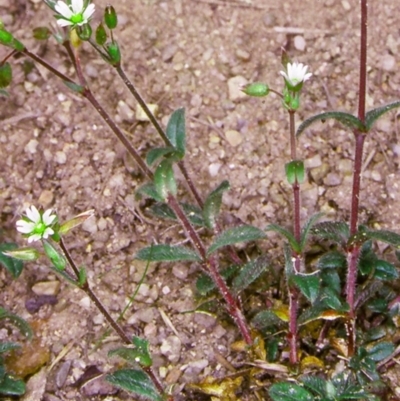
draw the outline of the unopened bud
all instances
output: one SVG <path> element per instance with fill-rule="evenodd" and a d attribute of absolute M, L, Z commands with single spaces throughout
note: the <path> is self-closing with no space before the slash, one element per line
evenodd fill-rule
<path fill-rule="evenodd" d="M 100 23 L 97 28 L 95 34 L 96 43 L 101 46 L 102 46 L 106 43 L 107 39 L 107 33 L 102 23 Z"/>
<path fill-rule="evenodd" d="M 117 13 L 112 5 L 108 5 L 105 9 L 104 16 L 104 20 L 106 25 L 110 30 L 115 29 L 118 23 Z"/>
<path fill-rule="evenodd" d="M 300 184 L 304 182 L 305 172 L 304 164 L 303 161 L 299 160 L 293 160 L 285 165 L 286 177 L 290 185 L 292 185 L 296 183 Z"/>
<path fill-rule="evenodd" d="M 114 42 L 107 44 L 107 52 L 110 58 L 110 60 L 109 60 L 112 65 L 115 66 L 119 64 L 121 60 L 121 56 L 120 49 L 118 43 L 114 41 Z"/>
<path fill-rule="evenodd" d="M 251 83 L 243 88 L 242 91 L 246 94 L 250 96 L 257 97 L 263 97 L 268 95 L 269 93 L 269 86 L 263 83 Z"/>
<path fill-rule="evenodd" d="M 47 256 L 51 261 L 56 269 L 60 271 L 64 270 L 66 265 L 66 261 L 64 257 L 48 242 L 44 240 L 43 243 L 44 250 Z"/>

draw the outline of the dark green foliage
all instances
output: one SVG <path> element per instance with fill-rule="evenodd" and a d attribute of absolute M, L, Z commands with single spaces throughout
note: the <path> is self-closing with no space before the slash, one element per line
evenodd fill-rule
<path fill-rule="evenodd" d="M 269 390 L 269 394 L 273 401 L 314 401 L 314 396 L 303 387 L 300 386 L 293 383 L 282 382 L 278 383 L 272 385 Z"/>
<path fill-rule="evenodd" d="M 381 116 L 389 111 L 394 109 L 400 107 L 400 101 L 396 101 L 396 102 L 391 103 L 374 109 L 367 112 L 365 118 L 365 124 L 367 128 L 368 131 L 370 131 L 373 125 Z"/>
<path fill-rule="evenodd" d="M 270 267 L 268 259 L 266 256 L 260 256 L 241 267 L 239 273 L 234 279 L 232 283 L 233 291 L 237 293 L 245 289 L 259 277 Z"/>
<path fill-rule="evenodd" d="M 177 186 L 173 170 L 173 161 L 169 159 L 164 159 L 158 166 L 154 174 L 154 186 L 156 190 L 158 195 L 161 199 L 165 201 L 169 194 L 176 195 L 177 191 Z"/>
<path fill-rule="evenodd" d="M 342 268 L 346 267 L 346 259 L 345 255 L 338 251 L 331 251 L 333 252 L 328 252 L 323 255 L 318 261 L 317 266 L 320 269 L 333 269 Z"/>
<path fill-rule="evenodd" d="M 204 203 L 203 214 L 204 220 L 208 228 L 214 229 L 216 225 L 216 220 L 220 212 L 222 201 L 222 197 L 224 192 L 228 190 L 230 186 L 229 182 L 225 180 L 214 190 L 208 195 Z"/>
<path fill-rule="evenodd" d="M 196 283 L 196 289 L 200 296 L 205 296 L 207 295 L 212 291 L 217 288 L 216 287 L 215 283 L 212 281 L 211 277 L 205 274 L 201 274 L 197 280 Z M 226 268 L 221 270 L 221 275 L 225 280 L 229 280 L 231 278 L 236 274 L 240 267 L 235 265 L 236 266 L 230 266 Z"/>
<path fill-rule="evenodd" d="M 336 243 L 345 245 L 347 242 L 350 235 L 348 224 L 343 222 L 322 222 L 316 224 L 312 227 L 311 232 L 313 235 L 322 239 L 326 239 L 331 240 Z"/>
<path fill-rule="evenodd" d="M 312 303 L 316 300 L 319 291 L 320 285 L 320 281 L 319 274 L 292 274 L 289 278 L 289 283 L 294 283 L 300 290 L 303 295 Z"/>
<path fill-rule="evenodd" d="M 171 116 L 167 125 L 166 134 L 173 147 L 179 152 L 181 158 L 183 158 L 185 154 L 186 150 L 186 137 L 185 114 L 185 108 L 180 108 L 173 112 Z"/>
<path fill-rule="evenodd" d="M 2 243 L 4 244 L 0 244 L 0 264 L 3 265 L 12 276 L 14 278 L 18 278 L 21 273 L 23 269 L 23 262 L 14 258 L 5 255 L 1 252 L 6 251 L 13 250 L 18 248 L 17 244 L 13 243 Z"/>
<path fill-rule="evenodd" d="M 143 367 L 150 367 L 152 364 L 152 360 L 149 349 L 149 342 L 139 337 L 133 336 L 132 342 L 135 348 L 121 347 L 113 350 L 108 353 L 109 356 L 118 356 L 124 359 L 129 363 L 133 365 L 137 365 L 138 364 Z"/>
<path fill-rule="evenodd" d="M 274 224 L 271 224 L 267 226 L 266 231 L 273 231 L 278 233 L 288 240 L 289 243 L 293 251 L 297 253 L 301 253 L 301 246 L 296 240 L 294 236 L 291 232 L 284 228 L 278 225 Z"/>
<path fill-rule="evenodd" d="M 12 69 L 10 63 L 7 62 L 2 65 L 0 65 L 0 89 L 9 86 L 12 80 Z"/>

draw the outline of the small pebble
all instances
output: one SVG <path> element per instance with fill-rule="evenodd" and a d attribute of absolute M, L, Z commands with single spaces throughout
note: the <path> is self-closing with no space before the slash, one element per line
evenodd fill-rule
<path fill-rule="evenodd" d="M 55 154 L 55 161 L 59 164 L 65 164 L 67 160 L 67 157 L 65 152 L 61 151 L 57 151 Z"/>
<path fill-rule="evenodd" d="M 342 180 L 340 176 L 336 173 L 332 173 L 334 172 L 327 174 L 327 175 L 324 180 L 324 184 L 327 186 L 337 186 L 341 184 Z"/>
<path fill-rule="evenodd" d="M 35 154 L 37 152 L 37 148 L 39 144 L 39 142 L 35 139 L 31 139 L 27 144 L 24 149 L 26 153 Z"/>
<path fill-rule="evenodd" d="M 48 190 L 44 190 L 40 195 L 38 201 L 39 204 L 46 208 L 52 203 L 54 199 L 54 195 L 52 191 Z"/>
<path fill-rule="evenodd" d="M 389 54 L 388 54 L 381 56 L 379 65 L 381 69 L 385 71 L 390 72 L 394 71 L 396 68 L 396 61 L 395 57 Z"/>
<path fill-rule="evenodd" d="M 346 0 L 342 0 L 342 2 L 341 3 L 343 8 L 347 11 L 351 10 L 351 6 L 349 2 Z"/>
<path fill-rule="evenodd" d="M 58 294 L 60 289 L 60 282 L 58 281 L 47 281 L 45 282 L 39 282 L 33 285 L 32 290 L 36 295 L 52 295 L 54 296 Z"/>
<path fill-rule="evenodd" d="M 229 130 L 225 132 L 225 137 L 227 141 L 231 146 L 235 147 L 242 143 L 243 139 L 241 133 L 235 130 Z"/>
<path fill-rule="evenodd" d="M 242 99 L 247 98 L 247 95 L 243 93 L 242 88 L 248 83 L 247 79 L 242 76 L 236 76 L 229 79 L 228 82 L 229 99 L 232 101 L 236 101 Z"/>
<path fill-rule="evenodd" d="M 181 348 L 181 343 L 180 339 L 176 336 L 173 335 L 166 338 L 162 343 L 160 347 L 160 352 L 165 356 L 166 356 L 171 363 L 176 363 L 178 362 L 180 358 Z"/>
<path fill-rule="evenodd" d="M 184 280 L 187 278 L 188 274 L 188 267 L 184 265 L 177 264 L 173 266 L 172 272 L 174 276 L 180 280 Z"/>
<path fill-rule="evenodd" d="M 123 121 L 132 122 L 134 121 L 134 112 L 129 106 L 129 105 L 122 100 L 119 100 L 118 103 L 117 108 L 117 112 L 119 116 Z"/>
<path fill-rule="evenodd" d="M 146 122 L 150 121 L 148 117 L 140 105 L 137 105 L 136 110 L 136 118 L 137 120 L 142 122 Z M 158 105 L 156 104 L 147 104 L 147 108 L 148 107 L 152 114 L 156 116 L 158 113 Z"/>
<path fill-rule="evenodd" d="M 217 176 L 219 171 L 222 166 L 222 164 L 220 163 L 213 163 L 209 165 L 208 169 L 211 176 L 213 177 Z"/>
<path fill-rule="evenodd" d="M 294 46 L 297 50 L 302 51 L 304 51 L 306 47 L 306 42 L 303 36 L 299 35 L 296 35 L 294 38 Z"/>

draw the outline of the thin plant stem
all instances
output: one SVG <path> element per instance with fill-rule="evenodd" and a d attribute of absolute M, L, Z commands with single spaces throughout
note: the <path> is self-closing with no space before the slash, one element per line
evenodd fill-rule
<path fill-rule="evenodd" d="M 355 296 L 360 249 L 360 245 L 353 245 L 348 251 L 348 255 L 347 260 L 348 268 L 346 284 L 346 300 L 350 308 L 349 315 L 349 320 L 347 324 L 348 340 L 348 356 L 354 355 L 356 349 L 355 308 Z M 353 236 L 357 233 L 358 229 L 359 204 L 363 150 L 365 139 L 365 135 L 357 130 L 354 131 L 355 141 L 355 159 L 353 173 L 353 180 L 351 204 L 350 235 Z M 361 19 L 360 60 L 359 93 L 358 108 L 358 117 L 363 123 L 365 120 L 366 79 L 367 77 L 366 69 L 367 57 L 367 32 L 368 10 L 367 0 L 361 0 Z"/>
<path fill-rule="evenodd" d="M 96 307 L 102 314 L 124 343 L 128 345 L 132 344 L 130 339 L 119 324 L 112 317 L 99 299 L 91 289 L 87 280 L 80 287 L 89 297 L 92 300 Z M 75 274 L 77 279 L 79 280 L 79 269 L 75 263 L 71 255 L 62 238 L 60 238 L 59 244 L 67 260 Z M 165 393 L 162 385 L 150 367 L 141 367 L 148 375 L 157 389 L 161 395 Z M 169 397 L 169 401 L 173 401 L 173 397 Z"/>
<path fill-rule="evenodd" d="M 253 342 L 250 331 L 245 319 L 244 315 L 235 298 L 230 291 L 226 284 L 217 267 L 217 263 L 214 257 L 208 257 L 204 244 L 196 231 L 190 222 L 174 196 L 169 195 L 167 200 L 168 204 L 174 212 L 177 217 L 180 221 L 192 243 L 198 252 L 203 262 L 204 269 L 211 277 L 227 304 L 228 311 L 230 315 L 236 323 L 240 331 L 245 342 L 250 346 Z"/>

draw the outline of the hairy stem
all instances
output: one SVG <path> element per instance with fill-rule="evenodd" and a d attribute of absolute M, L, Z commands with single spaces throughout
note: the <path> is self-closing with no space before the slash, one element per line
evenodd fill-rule
<path fill-rule="evenodd" d="M 91 289 L 87 280 L 85 283 L 80 287 L 89 297 L 92 300 L 96 307 L 102 314 L 124 343 L 128 345 L 132 344 L 130 339 L 119 324 L 117 322 L 110 314 L 99 299 Z M 61 238 L 59 243 L 62 250 L 67 260 L 75 274 L 77 279 L 79 280 L 79 269 L 75 263 L 71 255 L 62 238 Z M 144 371 L 148 374 L 153 383 L 161 394 L 164 394 L 164 389 L 157 377 L 155 375 L 151 368 L 147 367 L 142 367 Z M 169 401 L 173 401 L 173 399 L 169 397 Z"/>
<path fill-rule="evenodd" d="M 355 329 L 355 296 L 358 268 L 358 263 L 360 247 L 357 245 L 348 250 L 348 268 L 346 286 L 346 300 L 350 308 L 349 315 L 350 319 L 347 325 L 348 338 L 349 342 L 348 347 L 348 356 L 352 356 L 356 350 L 355 341 L 356 330 Z M 364 134 L 356 130 L 354 131 L 355 141 L 355 159 L 353 173 L 353 180 L 351 204 L 350 233 L 351 236 L 355 235 L 358 230 L 359 200 L 360 195 L 361 177 L 363 150 L 365 138 Z M 358 108 L 358 117 L 363 123 L 365 120 L 366 79 L 367 75 L 366 71 L 367 55 L 367 33 L 368 9 L 367 0 L 361 0 L 361 19 L 360 60 L 359 93 Z"/>

